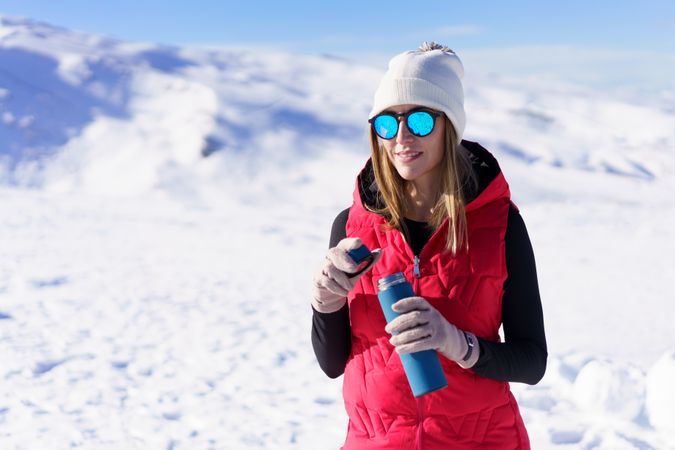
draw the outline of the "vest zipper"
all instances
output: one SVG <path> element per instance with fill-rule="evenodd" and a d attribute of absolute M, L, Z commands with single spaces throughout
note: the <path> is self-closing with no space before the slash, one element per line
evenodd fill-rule
<path fill-rule="evenodd" d="M 422 400 L 421 398 L 415 398 L 417 413 L 418 426 L 416 438 L 416 450 L 423 450 L 423 426 L 424 418 L 422 406 L 421 404 Z M 420 260 L 418 255 L 414 255 L 413 264 L 413 277 L 412 281 L 414 294 L 419 296 L 419 280 L 421 275 L 420 270 Z"/>
<path fill-rule="evenodd" d="M 419 257 L 416 255 L 414 255 L 414 259 L 413 276 L 416 278 L 420 278 Z"/>
<path fill-rule="evenodd" d="M 421 400 L 420 398 L 415 398 L 417 408 L 418 422 L 418 427 L 416 439 L 416 450 L 423 450 L 423 418 L 422 409 L 420 404 Z"/>

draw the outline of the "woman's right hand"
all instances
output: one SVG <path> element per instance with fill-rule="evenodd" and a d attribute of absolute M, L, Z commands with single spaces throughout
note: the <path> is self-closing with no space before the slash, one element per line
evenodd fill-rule
<path fill-rule="evenodd" d="M 360 238 L 344 238 L 334 247 L 329 250 L 325 260 L 313 279 L 313 286 L 312 305 L 315 310 L 324 313 L 336 312 L 343 307 L 347 300 L 347 294 L 356 284 L 361 275 L 370 269 L 379 259 L 381 255 L 381 248 L 370 251 L 373 257 L 370 263 L 357 275 L 352 275 L 359 270 L 359 265 L 349 256 L 348 252 L 362 246 Z"/>

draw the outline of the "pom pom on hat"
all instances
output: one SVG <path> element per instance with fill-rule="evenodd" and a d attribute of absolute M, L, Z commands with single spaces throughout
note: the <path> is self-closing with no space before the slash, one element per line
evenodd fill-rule
<path fill-rule="evenodd" d="M 388 69 L 381 81 L 375 93 L 373 106 L 369 115 L 369 119 L 390 107 L 401 104 L 413 104 L 427 107 L 444 112 L 454 127 L 460 143 L 465 129 L 464 95 L 462 81 L 464 74 L 463 64 L 457 55 L 451 49 L 433 42 L 425 42 L 416 50 L 403 52 L 393 57 L 389 62 Z"/>

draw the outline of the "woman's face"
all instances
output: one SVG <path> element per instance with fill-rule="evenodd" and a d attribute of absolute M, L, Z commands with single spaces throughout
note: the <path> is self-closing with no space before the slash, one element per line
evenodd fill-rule
<path fill-rule="evenodd" d="M 394 138 L 387 140 L 378 138 L 386 152 L 389 159 L 401 177 L 407 181 L 428 182 L 436 176 L 435 170 L 443 158 L 444 150 L 444 123 L 443 116 L 435 117 L 435 125 L 432 133 L 423 137 L 419 137 L 412 134 L 404 123 L 404 118 L 400 121 L 397 134 Z M 404 104 L 386 108 L 387 112 L 403 113 L 419 107 L 418 105 Z"/>

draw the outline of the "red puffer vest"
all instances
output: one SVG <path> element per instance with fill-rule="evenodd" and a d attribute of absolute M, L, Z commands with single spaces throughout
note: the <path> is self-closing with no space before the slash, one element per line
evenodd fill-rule
<path fill-rule="evenodd" d="M 386 323 L 377 298 L 377 279 L 396 272 L 404 272 L 416 294 L 425 298 L 453 324 L 484 339 L 498 342 L 504 281 L 507 276 L 504 241 L 510 198 L 509 188 L 494 157 L 477 143 L 463 140 L 462 145 L 481 161 L 493 168 L 496 175 L 483 191 L 466 206 L 470 253 L 461 252 L 455 258 L 448 252 L 442 253 L 447 234 L 448 220 L 436 231 L 421 251 L 416 272 L 415 256 L 399 230 L 383 231 L 384 217 L 365 210 L 363 198 L 370 205 L 377 194 L 370 159 L 359 175 L 346 227 L 347 237 L 359 237 L 370 249 L 383 248 L 382 258 L 371 271 L 363 275 L 348 297 L 352 337 L 352 350 L 344 373 L 343 396 L 349 419 L 348 431 L 343 450 L 392 449 L 530 449 L 529 439 L 516 402 L 507 383 L 482 377 L 439 354 L 449 384 L 447 388 L 416 398 L 412 394 L 399 357 L 389 342 L 390 336 L 384 330 Z"/>

